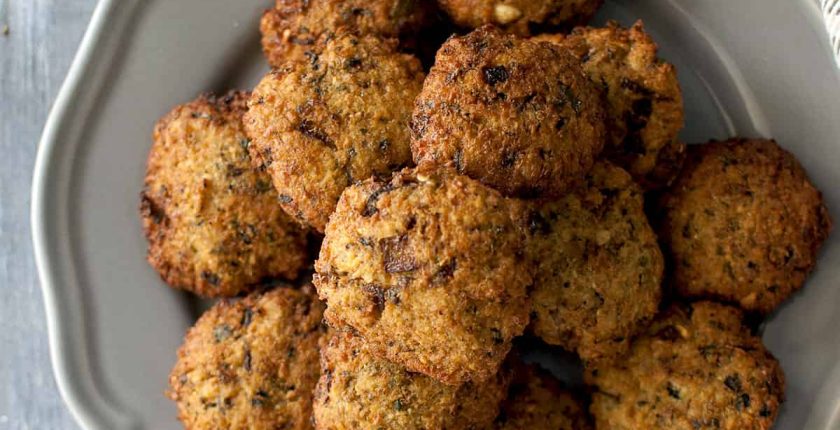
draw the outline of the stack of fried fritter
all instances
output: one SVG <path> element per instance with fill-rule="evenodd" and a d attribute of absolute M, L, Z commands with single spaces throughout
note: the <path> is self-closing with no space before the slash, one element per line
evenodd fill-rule
<path fill-rule="evenodd" d="M 264 50 L 273 70 L 251 91 L 204 97 L 176 108 L 156 125 L 141 205 L 151 264 L 169 285 L 219 300 L 189 331 L 171 375 L 169 395 L 177 404 L 181 421 L 191 429 L 770 429 L 784 397 L 784 376 L 779 365 L 744 320 L 744 312 L 765 317 L 803 285 L 832 226 L 822 198 L 794 157 L 769 139 L 736 139 L 686 147 L 678 138 L 685 114 L 675 67 L 657 57 L 657 47 L 641 25 L 572 28 L 589 20 L 602 1 L 594 0 L 279 0 L 261 21 Z M 526 335 L 580 356 L 586 389 L 573 391 L 546 371 L 523 362 L 513 340 Z M 310 283 L 308 249 L 321 240 Z M 460 32 L 438 46 L 434 35 L 451 28 Z M 432 67 L 425 71 L 418 57 L 437 50 Z"/>

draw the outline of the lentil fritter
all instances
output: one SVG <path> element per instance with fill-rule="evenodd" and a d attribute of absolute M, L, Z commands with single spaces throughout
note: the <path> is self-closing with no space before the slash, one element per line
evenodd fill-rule
<path fill-rule="evenodd" d="M 628 29 L 623 28 L 613 21 L 603 28 L 583 27 L 577 28 L 569 35 L 543 35 L 534 39 L 553 42 L 570 52 L 578 58 L 585 72 L 605 94 L 606 101 L 608 142 L 605 149 L 606 156 L 630 172 L 634 179 L 646 188 L 657 188 L 668 184 L 678 171 L 685 145 L 677 139 L 684 124 L 684 112 L 683 101 L 675 67 L 657 56 L 658 46 L 646 32 L 641 20 Z"/>
<path fill-rule="evenodd" d="M 223 97 L 205 96 L 175 108 L 158 122 L 153 132 L 153 144 L 149 153 L 144 187 L 141 197 L 141 215 L 145 234 L 149 242 L 148 261 L 171 286 L 209 297 L 233 296 L 250 290 L 268 278 L 294 278 L 306 263 L 306 234 L 277 204 L 278 196 L 267 175 L 252 168 L 248 150 L 250 144 L 242 124 L 248 93 L 233 92 Z"/>
<path fill-rule="evenodd" d="M 298 290 L 282 287 L 266 292 L 256 292 L 238 300 L 222 300 L 208 310 L 188 333 L 178 353 L 178 361 L 170 374 L 168 396 L 177 403 L 180 419 L 188 430 L 223 429 L 238 430 L 311 429 L 313 391 L 319 377 L 319 347 L 326 341 L 325 326 L 321 324 L 323 305 L 316 300 L 311 287 Z"/>
<path fill-rule="evenodd" d="M 554 430 L 590 430 L 592 426 L 585 407 L 579 398 L 569 391 L 563 388 L 562 384 L 548 372 L 535 365 L 520 365 L 515 367 L 512 382 L 509 389 L 508 396 L 502 404 L 501 411 L 495 422 L 495 430 L 535 430 L 539 429 Z"/>
<path fill-rule="evenodd" d="M 591 369 L 587 376 L 588 382 L 596 387 L 590 409 L 595 418 L 596 428 L 623 430 L 647 429 L 692 430 L 704 429 L 763 430 L 771 428 L 784 397 L 784 375 L 778 362 L 765 348 L 759 338 L 751 334 L 742 323 L 743 314 L 736 308 L 710 302 L 701 302 L 690 305 L 675 305 L 655 321 L 646 334 L 635 342 L 628 357 L 609 366 Z"/>
<path fill-rule="evenodd" d="M 467 382 L 459 386 L 447 385 L 425 375 L 408 371 L 401 366 L 374 355 L 361 339 L 345 332 L 334 335 L 327 346 L 322 351 L 322 374 L 315 393 L 314 414 L 315 427 L 320 430 L 359 430 L 398 429 L 402 430 L 449 429 L 480 429 L 489 427 L 498 411 L 498 407 L 505 395 L 509 379 L 504 371 L 481 383 Z"/>
<path fill-rule="evenodd" d="M 575 26 L 587 23 L 597 11 L 604 0 L 438 0 L 439 5 L 450 15 L 454 22 L 463 27 L 470 28 L 476 28 L 486 24 L 494 24 L 509 32 L 524 36 L 551 31 L 568 30 Z"/>
<path fill-rule="evenodd" d="M 656 237 L 645 216 L 642 190 L 624 170 L 601 160 L 588 174 L 583 186 L 558 200 L 533 203 L 530 217 L 531 253 L 538 267 L 532 296 L 532 331 L 546 342 L 578 353 L 585 363 L 614 359 L 627 351 L 633 337 L 642 331 L 655 315 L 660 301 L 664 262 Z"/>
<path fill-rule="evenodd" d="M 673 263 L 673 282 L 678 293 L 685 296 L 715 298 L 739 304 L 744 309 L 766 314 L 772 311 L 802 286 L 816 264 L 817 254 L 832 228 L 832 222 L 819 191 L 814 186 L 795 157 L 770 140 L 756 139 L 733 139 L 728 141 L 689 146 L 685 168 L 673 186 L 661 199 L 661 211 L 664 216 L 660 234 Z"/>
<path fill-rule="evenodd" d="M 511 339 L 522 334 L 528 322 L 529 305 L 527 290 L 532 281 L 532 271 L 524 255 L 524 210 L 520 202 L 504 198 L 497 192 L 450 170 L 426 170 L 420 168 L 396 173 L 389 183 L 373 179 L 347 188 L 329 222 L 316 269 L 315 284 L 321 298 L 327 302 L 325 317 L 333 327 L 351 327 L 367 341 L 373 353 L 454 386 L 470 380 L 483 381 L 495 374 L 511 347 Z"/>
<path fill-rule="evenodd" d="M 604 113 L 598 91 L 584 74 L 576 58 L 551 43 L 525 40 L 486 25 L 465 36 L 450 38 L 442 47 L 417 99 L 412 119 L 412 154 L 417 164 L 447 165 L 506 194 L 524 197 L 558 196 L 567 190 L 587 172 L 602 149 L 605 141 Z"/>
<path fill-rule="evenodd" d="M 291 62 L 269 73 L 255 89 L 249 103 L 249 111 L 245 118 L 246 130 L 253 141 L 251 152 L 255 162 L 271 175 L 283 208 L 301 222 L 322 233 L 344 187 L 375 175 L 387 175 L 411 162 L 408 127 L 414 98 L 420 91 L 424 75 L 419 61 L 411 55 L 396 53 L 394 41 L 371 36 L 357 36 L 345 33 L 330 40 L 321 55 L 314 55 L 306 61 Z"/>
<path fill-rule="evenodd" d="M 275 8 L 265 11 L 260 24 L 263 50 L 268 61 L 273 67 L 282 67 L 286 61 L 303 60 L 321 51 L 324 41 L 334 37 L 343 30 L 362 35 L 371 35 L 389 38 L 399 38 L 406 50 L 416 46 L 418 34 L 431 18 L 433 10 L 429 0 L 277 0 Z"/>
<path fill-rule="evenodd" d="M 155 125 L 140 207 L 150 264 L 170 286 L 219 300 L 188 331 L 169 376 L 167 392 L 185 429 L 412 430 L 657 430 L 770 430 L 785 398 L 785 373 L 752 328 L 804 285 L 833 226 L 822 196 L 794 156 L 771 140 L 738 138 L 687 147 L 679 138 L 686 117 L 676 67 L 663 59 L 641 20 L 627 29 L 612 21 L 601 27 L 585 27 L 604 0 L 276 0 L 260 21 L 263 51 L 272 68 L 251 93 L 235 91 L 223 96 L 206 95 L 175 108 Z M 520 360 L 520 353 L 561 373 L 572 386 L 585 385 L 585 393 L 573 392 L 546 370 Z"/>

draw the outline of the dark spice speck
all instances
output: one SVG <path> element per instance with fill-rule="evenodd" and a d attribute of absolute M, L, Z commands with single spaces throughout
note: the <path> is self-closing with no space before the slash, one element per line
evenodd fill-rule
<path fill-rule="evenodd" d="M 263 194 L 271 190 L 272 186 L 270 182 L 266 181 L 267 180 L 258 179 L 255 183 L 255 188 L 257 193 L 259 194 Z"/>
<path fill-rule="evenodd" d="M 669 382 L 666 388 L 670 397 L 674 398 L 679 400 L 681 398 L 680 394 L 680 390 Z"/>
<path fill-rule="evenodd" d="M 246 371 L 250 372 L 252 369 L 252 358 L 250 349 L 245 351 L 244 362 L 243 367 L 244 367 Z"/>
<path fill-rule="evenodd" d="M 724 381 L 725 386 L 731 390 L 735 392 L 741 392 L 742 388 L 741 381 L 739 375 L 734 374 L 726 377 Z"/>
<path fill-rule="evenodd" d="M 251 322 L 252 321 L 253 311 L 249 308 L 245 308 L 243 315 L 240 321 L 240 325 L 243 327 L 247 327 Z"/>
<path fill-rule="evenodd" d="M 216 274 L 212 272 L 206 271 L 202 271 L 200 277 L 202 277 L 200 278 L 213 286 L 219 286 L 220 282 L 220 277 Z"/>
<path fill-rule="evenodd" d="M 767 404 L 763 405 L 762 404 L 761 410 L 760 408 L 759 415 L 762 417 L 768 417 L 771 415 L 771 411 Z"/>
<path fill-rule="evenodd" d="M 495 66 L 491 67 L 484 67 L 482 70 L 482 75 L 485 82 L 490 85 L 494 85 L 505 82 L 509 79 L 509 74 L 506 68 L 502 66 Z"/>
<path fill-rule="evenodd" d="M 747 393 L 743 393 L 736 398 L 736 402 L 735 404 L 736 410 L 741 411 L 749 408 L 751 403 L 750 397 Z"/>

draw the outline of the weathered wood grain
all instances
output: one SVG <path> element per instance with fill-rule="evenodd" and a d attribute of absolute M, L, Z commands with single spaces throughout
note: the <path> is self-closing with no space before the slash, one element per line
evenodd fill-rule
<path fill-rule="evenodd" d="M 29 219 L 30 192 L 33 166 L 37 145 L 45 119 L 68 69 L 97 0 L 0 0 L 0 428 L 13 430 L 24 429 L 73 429 L 78 428 L 60 398 L 50 365 L 44 309 L 32 253 Z"/>

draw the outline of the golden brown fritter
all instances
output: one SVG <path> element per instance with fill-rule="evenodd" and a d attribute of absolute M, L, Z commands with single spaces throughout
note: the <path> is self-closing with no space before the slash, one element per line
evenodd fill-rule
<path fill-rule="evenodd" d="M 497 189 L 507 195 L 528 196 L 559 196 L 589 170 L 603 146 L 605 138 L 604 114 L 598 92 L 581 70 L 577 59 L 550 43 L 537 43 L 504 34 L 492 27 L 483 27 L 465 36 L 450 38 L 439 51 L 434 65 L 416 102 L 412 120 L 412 154 L 417 164 L 450 165 L 460 172 Z"/>
<path fill-rule="evenodd" d="M 319 377 L 319 349 L 326 341 L 326 327 L 322 323 L 323 305 L 317 301 L 311 286 L 298 290 L 281 287 L 271 291 L 253 293 L 240 300 L 222 300 L 206 312 L 188 333 L 178 353 L 178 361 L 170 374 L 168 396 L 177 403 L 180 421 L 190 430 L 211 429 L 311 429 L 313 391 Z"/>
<path fill-rule="evenodd" d="M 755 139 L 734 139 L 729 141 L 689 146 L 685 168 L 671 189 L 661 198 L 661 212 L 665 216 L 659 232 L 673 263 L 673 280 L 678 293 L 691 297 L 709 297 L 737 303 L 746 310 L 768 314 L 801 287 L 815 265 L 819 248 L 830 232 L 832 223 L 819 191 L 811 184 L 805 172 L 793 155 L 778 146 L 774 141 Z"/>
<path fill-rule="evenodd" d="M 439 5 L 450 15 L 454 22 L 463 27 L 476 28 L 486 24 L 494 24 L 509 32 L 524 36 L 550 31 L 568 30 L 575 26 L 585 24 L 593 17 L 604 0 L 438 0 Z"/>
<path fill-rule="evenodd" d="M 634 179 L 646 188 L 666 186 L 677 172 L 684 146 L 677 138 L 684 124 L 683 101 L 675 67 L 657 57 L 658 46 L 645 31 L 642 21 L 638 21 L 633 27 L 626 29 L 613 22 L 602 28 L 577 28 L 569 35 L 544 35 L 534 39 L 555 42 L 573 54 L 579 59 L 586 74 L 604 91 L 607 102 L 607 117 L 608 141 L 604 154 L 630 172 Z"/>
<path fill-rule="evenodd" d="M 389 183 L 372 180 L 347 188 L 328 224 L 316 270 L 315 283 L 320 296 L 329 305 L 324 317 L 335 327 L 351 326 L 368 342 L 372 351 L 415 372 L 421 372 L 453 385 L 470 380 L 482 381 L 495 374 L 510 348 L 512 339 L 522 334 L 528 322 L 527 288 L 532 283 L 532 272 L 524 256 L 524 210 L 520 202 L 505 199 L 497 192 L 452 171 L 422 170 L 397 172 Z"/>
<path fill-rule="evenodd" d="M 588 382 L 596 386 L 590 410 L 595 418 L 596 428 L 623 430 L 647 429 L 690 430 L 704 429 L 759 430 L 771 428 L 784 397 L 784 375 L 778 362 L 765 348 L 759 338 L 752 335 L 742 324 L 742 313 L 736 308 L 710 302 L 702 302 L 691 305 L 675 305 L 652 325 L 647 334 L 634 342 L 629 357 L 610 366 L 594 369 L 587 375 Z"/>
<path fill-rule="evenodd" d="M 149 241 L 148 260 L 169 285 L 209 297 L 232 296 L 249 290 L 267 278 L 279 277 L 294 278 L 306 262 L 306 234 L 281 208 L 277 202 L 278 197 L 267 175 L 252 168 L 248 152 L 249 143 L 242 124 L 242 116 L 246 108 L 247 93 L 233 92 L 224 97 L 203 96 L 194 101 L 177 107 L 159 121 L 154 130 L 154 142 L 149 154 L 144 189 L 141 202 L 141 214 L 146 236 Z"/>
<path fill-rule="evenodd" d="M 262 44 L 264 52 L 270 64 L 274 67 L 282 67 L 287 60 L 304 60 L 313 54 L 318 54 L 323 47 L 320 42 L 333 37 L 340 31 L 348 31 L 362 35 L 368 34 L 390 38 L 400 38 L 406 49 L 413 46 L 418 33 L 430 18 L 432 11 L 428 0 L 277 0 L 275 8 L 266 11 L 261 21 Z"/>
<path fill-rule="evenodd" d="M 506 400 L 502 404 L 501 411 L 495 422 L 495 430 L 588 430 L 593 428 L 585 408 L 581 401 L 572 393 L 562 387 L 561 383 L 549 373 L 535 365 L 521 365 L 516 367 Z"/>
<path fill-rule="evenodd" d="M 291 62 L 267 75 L 254 91 L 245 120 L 247 132 L 252 139 L 251 153 L 257 163 L 265 167 L 272 177 L 284 209 L 301 221 L 322 232 L 344 188 L 357 181 L 365 180 L 373 175 L 385 175 L 411 162 L 408 125 L 413 101 L 421 88 L 424 75 L 418 60 L 410 55 L 396 53 L 394 42 L 371 36 L 358 37 L 347 33 L 330 40 L 322 54 L 307 61 Z"/>
<path fill-rule="evenodd" d="M 548 343 L 561 346 L 580 355 L 585 363 L 612 359 L 626 352 L 633 337 L 642 331 L 655 315 L 660 301 L 664 262 L 656 237 L 644 213 L 642 190 L 623 169 L 603 161 L 597 163 L 587 176 L 583 186 L 559 200 L 533 203 L 530 217 L 531 253 L 538 266 L 532 298 L 532 331 Z"/>
<path fill-rule="evenodd" d="M 425 375 L 408 371 L 399 365 L 375 356 L 361 339 L 345 332 L 336 334 L 322 351 L 322 374 L 315 393 L 314 412 L 315 428 L 321 430 L 334 430 L 393 429 L 397 430 L 454 429 L 480 429 L 488 427 L 498 412 L 498 407 L 505 395 L 509 378 L 504 371 L 481 383 L 468 382 L 459 386 L 447 385 Z"/>

